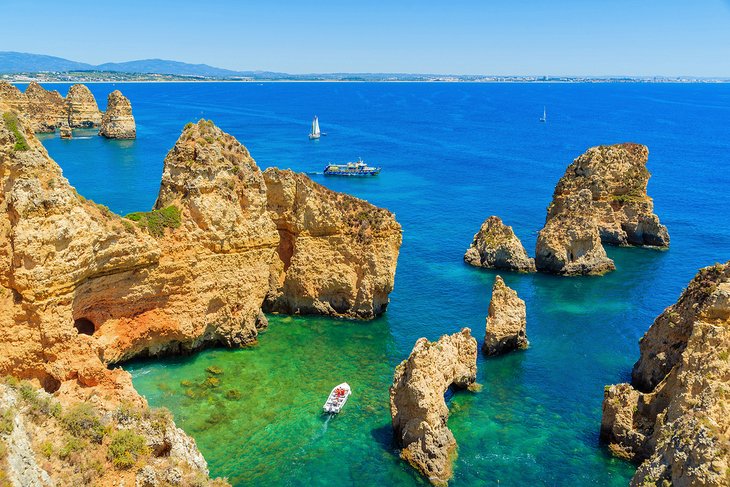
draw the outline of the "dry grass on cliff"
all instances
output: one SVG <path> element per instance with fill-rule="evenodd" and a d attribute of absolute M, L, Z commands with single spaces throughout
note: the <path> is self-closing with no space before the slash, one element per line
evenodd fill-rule
<path fill-rule="evenodd" d="M 139 470 L 153 461 L 162 479 L 172 470 L 178 472 L 182 479 L 181 485 L 228 485 L 223 481 L 212 482 L 199 472 L 193 470 L 185 463 L 168 457 L 165 450 L 154 451 L 148 444 L 152 437 L 164 437 L 168 428 L 175 428 L 171 414 L 167 410 L 138 407 L 126 402 L 111 411 L 100 410 L 89 403 L 77 403 L 63 407 L 58 400 L 41 390 L 35 389 L 32 384 L 12 378 L 0 379 L 0 467 L 7 456 L 7 436 L 12 433 L 15 418 L 20 418 L 28 435 L 37 465 L 56 479 L 65 479 L 69 485 L 89 485 L 104 484 L 109 479 L 134 478 Z M 2 397 L 8 397 L 8 392 L 17 399 L 11 407 L 3 407 Z M 4 473 L 0 478 L 0 487 L 4 486 Z M 169 485 L 164 481 L 159 485 Z"/>

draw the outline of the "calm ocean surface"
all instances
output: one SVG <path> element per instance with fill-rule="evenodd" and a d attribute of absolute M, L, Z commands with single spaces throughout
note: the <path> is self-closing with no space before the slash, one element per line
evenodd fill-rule
<path fill-rule="evenodd" d="M 171 408 L 178 424 L 196 439 L 215 476 L 226 476 L 235 485 L 426 485 L 398 456 L 391 439 L 388 392 L 394 366 L 407 356 L 418 337 L 434 339 L 468 325 L 481 343 L 494 273 L 466 266 L 461 258 L 483 219 L 495 213 L 512 226 L 531 254 L 555 184 L 569 163 L 590 146 L 630 141 L 649 145 L 650 195 L 672 238 L 670 251 L 608 248 L 619 270 L 603 277 L 561 278 L 542 275 L 501 274 L 527 303 L 529 350 L 493 359 L 479 358 L 478 382 L 485 386 L 479 394 L 459 393 L 451 401 L 450 425 L 460 447 L 452 485 L 626 485 L 635 468 L 610 456 L 598 442 L 603 386 L 627 380 L 638 353 L 638 340 L 658 313 L 673 302 L 698 268 L 730 257 L 730 85 L 562 84 L 214 83 L 90 85 L 103 109 L 108 92 L 118 87 L 132 100 L 139 138 L 135 141 L 110 141 L 94 136 L 68 141 L 46 136 L 43 143 L 79 192 L 121 214 L 150 208 L 156 197 L 164 157 L 187 122 L 208 118 L 246 145 L 262 168 L 274 166 L 302 171 L 321 171 L 325 163 L 362 159 L 384 167 L 380 177 L 354 180 L 311 176 L 318 182 L 392 210 L 403 227 L 404 237 L 390 309 L 382 318 L 371 322 L 273 316 L 257 347 L 241 350 L 212 349 L 192 356 L 127 364 L 137 388 L 153 405 Z M 346 379 L 355 392 L 340 416 L 326 422 L 319 408 L 332 387 Z M 223 369 L 220 388 L 201 387 L 211 364 Z M 327 136 L 316 142 L 306 140 L 312 118 L 316 113 Z M 537 122 L 545 104 L 549 123 Z M 69 85 L 49 85 L 65 95 Z"/>

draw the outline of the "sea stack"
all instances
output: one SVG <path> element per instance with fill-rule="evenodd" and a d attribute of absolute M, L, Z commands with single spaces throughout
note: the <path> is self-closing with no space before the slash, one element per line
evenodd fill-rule
<path fill-rule="evenodd" d="M 615 269 L 614 263 L 607 255 L 600 239 L 600 232 L 591 201 L 591 192 L 585 189 L 578 192 L 555 197 L 548 210 L 548 215 L 545 226 L 539 233 L 536 248 L 536 266 L 539 271 L 563 275 L 600 275 Z"/>
<path fill-rule="evenodd" d="M 101 123 L 102 114 L 98 108 L 96 100 L 90 90 L 84 84 L 76 84 L 70 87 L 66 100 L 68 115 L 68 123 L 71 128 L 91 128 L 98 127 Z"/>
<path fill-rule="evenodd" d="M 525 302 L 518 297 L 517 293 L 506 285 L 500 276 L 496 276 L 494 284 L 486 322 L 486 332 L 482 351 L 487 355 L 497 355 L 520 349 L 526 349 L 529 345 L 526 334 L 526 309 Z"/>
<path fill-rule="evenodd" d="M 669 237 L 666 227 L 660 224 L 659 219 L 653 212 L 653 201 L 647 194 L 647 186 L 650 174 L 646 168 L 649 152 L 647 146 L 631 143 L 593 147 L 574 160 L 556 186 L 544 227 L 538 240 L 536 252 L 536 263 L 538 270 L 568 275 L 581 274 L 599 274 L 612 269 L 612 264 L 608 266 L 598 247 L 603 244 L 669 247 Z M 582 263 L 575 264 L 570 257 L 570 251 L 595 255 L 585 257 Z M 593 226 L 598 230 L 600 242 L 595 242 Z M 588 202 L 580 195 L 588 191 Z M 552 219 L 560 220 L 556 225 Z M 559 241 L 558 247 L 552 246 Z"/>
<path fill-rule="evenodd" d="M 464 256 L 464 261 L 474 266 L 520 272 L 536 272 L 534 259 L 530 258 L 519 239 L 513 232 L 512 227 L 505 225 L 498 216 L 490 216 L 482 224 L 479 230 L 475 235 L 471 244 Z"/>
<path fill-rule="evenodd" d="M 730 467 L 730 417 L 727 398 L 730 384 L 730 262 L 701 269 L 675 303 L 658 316 L 640 342 L 640 357 L 632 371 L 632 384 L 621 384 L 605 387 L 601 436 L 614 454 L 640 464 L 631 482 L 631 486 L 650 485 L 679 485 L 726 486 Z"/>
<path fill-rule="evenodd" d="M 99 134 L 108 138 L 115 139 L 132 139 L 136 138 L 136 126 L 132 111 L 131 103 L 118 89 L 109 94 L 107 104 L 107 108 L 101 119 L 101 128 Z"/>
<path fill-rule="evenodd" d="M 471 336 L 469 327 L 458 333 L 442 336 L 437 342 L 430 342 L 425 338 L 420 338 L 416 343 L 409 357 L 396 367 L 393 383 L 390 389 L 390 399 L 392 423 L 396 439 L 401 447 L 401 456 L 435 485 L 446 485 L 452 474 L 452 464 L 457 445 L 453 435 L 446 425 L 449 414 L 443 395 L 449 387 L 466 388 L 475 383 L 476 377 L 477 341 Z"/>

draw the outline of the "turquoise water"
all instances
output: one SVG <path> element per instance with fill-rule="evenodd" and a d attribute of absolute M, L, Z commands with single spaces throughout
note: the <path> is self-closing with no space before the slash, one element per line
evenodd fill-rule
<path fill-rule="evenodd" d="M 389 312 L 368 324 L 316 318 L 271 317 L 271 325 L 256 347 L 244 350 L 209 350 L 193 356 L 127 364 L 137 388 L 153 405 L 170 407 L 179 425 L 195 437 L 215 476 L 226 476 L 236 485 L 419 485 L 425 483 L 400 461 L 391 441 L 387 391 L 395 364 L 406 357 L 418 336 L 434 339 L 468 325 L 481 340 L 494 272 L 464 266 L 462 255 L 482 220 L 493 213 L 503 217 L 532 252 L 554 186 L 570 161 L 592 145 L 630 141 L 649 145 L 650 195 L 672 238 L 671 250 L 607 249 L 619 270 L 604 277 L 564 278 L 540 275 L 502 275 L 527 303 L 529 350 L 494 359 L 479 358 L 478 382 L 485 386 L 479 394 L 461 393 L 452 398 L 450 425 L 459 444 L 453 485 L 626 485 L 634 467 L 611 457 L 598 442 L 603 385 L 626 380 L 638 355 L 637 341 L 657 314 L 674 300 L 699 267 L 730 259 L 730 193 L 730 85 L 274 83 L 126 84 L 120 87 L 133 102 L 139 137 L 136 141 L 118 142 L 92 137 L 67 141 L 47 136 L 43 142 L 80 192 L 120 213 L 148 209 L 155 200 L 164 157 L 186 122 L 205 116 L 245 143 L 260 166 L 290 167 L 299 171 L 320 171 L 326 162 L 343 162 L 360 156 L 385 168 L 379 177 L 363 180 L 312 178 L 336 190 L 351 193 L 394 211 L 405 232 Z M 355 391 L 343 414 L 327 423 L 318 413 L 330 388 L 345 379 Z M 327 136 L 315 143 L 306 139 L 312 115 L 317 114 Z M 218 387 L 202 387 L 211 364 L 223 369 Z M 113 85 L 90 86 L 101 101 Z M 549 123 L 537 122 L 546 104 Z"/>

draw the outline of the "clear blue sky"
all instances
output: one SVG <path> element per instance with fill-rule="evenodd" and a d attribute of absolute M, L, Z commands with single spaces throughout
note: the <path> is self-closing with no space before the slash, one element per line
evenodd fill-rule
<path fill-rule="evenodd" d="M 149 58 L 164 58 L 241 70 L 256 69 L 301 73 L 314 72 L 404 72 L 478 74 L 673 75 L 730 76 L 730 0 L 425 0 L 297 1 L 285 0 L 169 1 L 145 0 L 95 1 L 0 0 L 3 16 L 0 49 L 53 55 L 91 63 Z"/>

